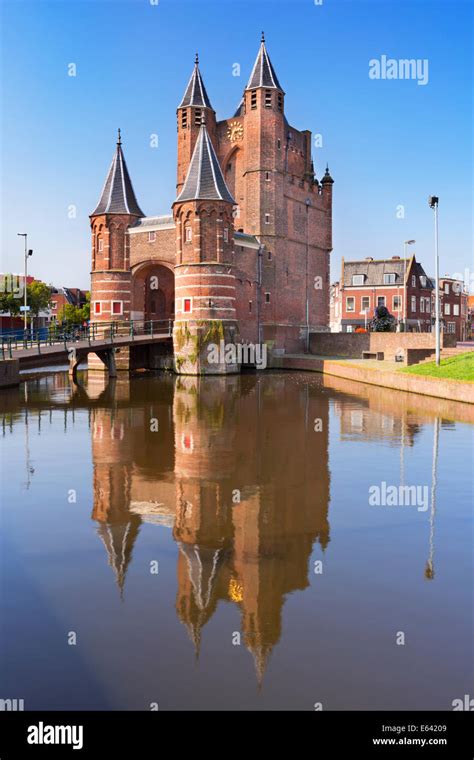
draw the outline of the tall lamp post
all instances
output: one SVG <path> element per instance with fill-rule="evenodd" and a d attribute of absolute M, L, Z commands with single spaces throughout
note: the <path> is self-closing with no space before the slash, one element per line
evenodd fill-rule
<path fill-rule="evenodd" d="M 27 328 L 27 277 L 28 261 L 28 257 L 32 255 L 33 251 L 28 249 L 27 244 L 27 233 L 17 233 L 17 235 L 24 238 L 24 330 L 26 334 Z"/>
<path fill-rule="evenodd" d="M 440 366 L 440 310 L 439 287 L 439 262 L 438 239 L 438 211 L 439 197 L 430 195 L 428 200 L 430 208 L 434 210 L 435 228 L 435 310 L 436 358 L 436 365 Z"/>
<path fill-rule="evenodd" d="M 415 244 L 416 240 L 413 239 L 404 241 L 404 295 L 403 293 L 405 318 L 404 322 L 405 326 L 405 333 L 406 329 L 408 316 L 407 291 L 407 287 L 406 283 L 407 275 L 407 254 L 408 256 L 407 246 Z"/>

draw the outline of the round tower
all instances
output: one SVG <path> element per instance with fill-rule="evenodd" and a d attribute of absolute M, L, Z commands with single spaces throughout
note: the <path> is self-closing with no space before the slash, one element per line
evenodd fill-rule
<path fill-rule="evenodd" d="M 202 122 L 182 189 L 173 205 L 177 236 L 177 253 L 175 273 L 176 295 L 176 313 L 173 336 L 176 372 L 186 374 L 223 374 L 240 371 L 235 346 L 238 339 L 238 323 L 236 317 L 236 287 L 234 269 L 234 241 L 233 208 L 235 202 L 227 187 L 205 122 Z"/>
<path fill-rule="evenodd" d="M 130 320 L 131 298 L 131 279 L 128 228 L 144 215 L 137 202 L 122 150 L 120 129 L 119 128 L 116 149 L 98 204 L 90 216 L 92 236 L 91 307 L 91 323 L 97 325 L 95 333 L 100 334 L 101 326 L 106 323 Z M 103 370 L 106 366 L 94 355 L 90 355 L 89 368 Z M 117 368 L 127 369 L 127 349 L 121 352 Z"/>

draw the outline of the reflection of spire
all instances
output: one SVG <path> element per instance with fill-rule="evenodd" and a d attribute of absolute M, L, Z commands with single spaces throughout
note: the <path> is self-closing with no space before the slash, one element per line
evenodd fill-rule
<path fill-rule="evenodd" d="M 108 522 L 99 524 L 97 531 L 107 551 L 109 565 L 113 569 L 122 601 L 123 597 L 126 573 L 132 557 L 133 548 L 140 524 L 140 518 L 131 518 L 127 523 L 112 523 Z"/>
<path fill-rule="evenodd" d="M 216 602 L 216 585 L 218 574 L 224 558 L 224 553 L 222 549 L 203 547 L 196 544 L 189 544 L 178 542 L 179 549 L 185 560 L 188 578 L 191 584 L 192 594 L 186 601 L 183 596 L 178 604 L 178 615 L 186 626 L 191 639 L 194 643 L 196 658 L 199 658 L 201 638 L 201 630 L 213 613 Z"/>
<path fill-rule="evenodd" d="M 431 498 L 430 525 L 430 533 L 429 544 L 430 548 L 428 560 L 427 560 L 424 574 L 426 579 L 431 580 L 434 578 L 434 520 L 436 508 L 437 467 L 439 434 L 439 417 L 435 417 L 434 426 L 433 455 L 432 464 L 432 475 Z"/>
<path fill-rule="evenodd" d="M 259 641 L 254 644 L 247 643 L 247 647 L 253 656 L 256 674 L 258 689 L 260 691 L 263 685 L 263 681 L 268 661 L 272 648 L 271 646 L 266 646 L 261 642 Z"/>

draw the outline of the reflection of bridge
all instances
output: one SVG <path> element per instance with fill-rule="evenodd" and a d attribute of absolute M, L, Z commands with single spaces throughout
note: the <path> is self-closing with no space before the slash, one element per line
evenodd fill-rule
<path fill-rule="evenodd" d="M 166 343 L 167 351 L 159 350 L 157 355 L 171 354 L 171 343 L 173 324 L 172 320 L 150 321 L 128 321 L 94 324 L 78 329 L 74 336 L 52 334 L 48 337 L 34 341 L 30 339 L 2 341 L 1 351 L 2 359 L 18 359 L 20 369 L 32 369 L 51 364 L 69 363 L 71 375 L 75 381 L 78 365 L 86 359 L 89 354 L 94 354 L 99 358 L 111 378 L 117 375 L 118 354 L 125 349 L 129 352 L 129 363 L 131 368 L 153 368 L 149 351 L 142 351 L 143 347 Z"/>

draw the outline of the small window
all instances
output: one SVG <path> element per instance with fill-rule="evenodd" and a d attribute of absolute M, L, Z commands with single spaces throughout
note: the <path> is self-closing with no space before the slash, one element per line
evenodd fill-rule
<path fill-rule="evenodd" d="M 271 261 L 272 259 L 272 252 L 270 251 L 268 251 L 267 255 L 268 261 Z"/>
<path fill-rule="evenodd" d="M 420 312 L 424 313 L 425 309 L 425 302 L 424 298 L 421 297 L 420 300 Z"/>
<path fill-rule="evenodd" d="M 281 149 L 281 140 L 279 139 L 277 139 L 277 148 L 280 149 Z"/>
<path fill-rule="evenodd" d="M 272 93 L 270 90 L 266 90 L 265 93 L 265 107 L 267 108 L 271 108 L 272 106 Z"/>
<path fill-rule="evenodd" d="M 354 312 L 355 310 L 355 298 L 353 297 L 347 297 L 346 300 L 346 308 L 347 312 Z"/>
<path fill-rule="evenodd" d="M 189 226 L 188 225 L 185 229 L 185 242 L 191 242 L 192 240 L 192 228 Z"/>
<path fill-rule="evenodd" d="M 377 306 L 380 307 L 385 307 L 386 305 L 386 297 L 384 296 L 378 296 L 377 299 Z"/>
<path fill-rule="evenodd" d="M 96 301 L 94 304 L 94 312 L 97 316 L 98 315 L 102 313 L 102 304 L 100 301 Z"/>
<path fill-rule="evenodd" d="M 459 306 L 458 304 L 454 304 L 453 307 L 453 316 L 459 316 Z"/>
<path fill-rule="evenodd" d="M 268 171 L 266 171 L 265 174 L 265 180 L 269 182 L 271 178 L 270 176 L 270 172 Z"/>
<path fill-rule="evenodd" d="M 224 228 L 223 233 L 223 238 L 224 242 L 228 242 L 229 238 L 229 232 L 228 228 Z"/>
<path fill-rule="evenodd" d="M 450 305 L 451 304 L 447 303 L 445 305 L 445 315 L 450 315 L 451 313 Z"/>
<path fill-rule="evenodd" d="M 249 313 L 253 312 L 252 311 L 252 302 L 253 301 L 249 300 Z"/>
<path fill-rule="evenodd" d="M 200 109 L 196 109 L 194 116 L 194 122 L 196 126 L 200 126 L 202 122 L 202 112 Z"/>
<path fill-rule="evenodd" d="M 183 301 L 183 312 L 188 313 L 192 312 L 192 299 L 190 298 L 184 298 Z"/>
<path fill-rule="evenodd" d="M 278 93 L 278 109 L 279 111 L 283 111 L 283 97 L 281 93 Z"/>
<path fill-rule="evenodd" d="M 253 110 L 257 108 L 257 93 L 256 91 L 252 91 L 251 94 L 251 109 Z"/>
<path fill-rule="evenodd" d="M 121 315 L 123 312 L 123 302 L 121 301 L 113 301 L 112 304 L 112 314 L 117 315 Z"/>
<path fill-rule="evenodd" d="M 411 281 L 412 287 L 416 287 L 416 276 L 414 275 L 412 275 Z"/>
<path fill-rule="evenodd" d="M 455 333 L 456 330 L 456 326 L 454 322 L 449 322 L 448 325 L 448 333 Z"/>
<path fill-rule="evenodd" d="M 425 304 L 426 312 L 429 313 L 431 312 L 431 298 L 427 297 L 426 299 L 425 297 Z"/>
<path fill-rule="evenodd" d="M 187 120 L 187 113 L 186 109 L 183 109 L 181 113 L 181 125 L 182 129 L 186 129 L 188 125 Z"/>
<path fill-rule="evenodd" d="M 393 306 L 392 307 L 394 311 L 399 311 L 401 308 L 401 297 L 399 296 L 393 296 L 393 298 L 392 302 Z"/>
<path fill-rule="evenodd" d="M 364 283 L 364 275 L 362 274 L 352 275 L 352 285 L 355 286 L 362 286 Z"/>
<path fill-rule="evenodd" d="M 150 231 L 148 234 L 148 242 L 152 243 L 156 241 L 156 232 L 154 231 Z"/>
<path fill-rule="evenodd" d="M 369 310 L 370 308 L 370 297 L 368 296 L 364 296 L 362 297 L 361 306 L 362 306 L 361 311 L 364 312 Z"/>
<path fill-rule="evenodd" d="M 417 308 L 417 301 L 416 296 L 411 296 L 411 310 L 412 312 L 416 312 Z"/>
<path fill-rule="evenodd" d="M 384 284 L 387 285 L 394 284 L 396 280 L 396 276 L 395 273 L 385 273 L 384 276 Z"/>
<path fill-rule="evenodd" d="M 445 294 L 449 294 L 450 290 L 449 292 L 449 283 L 445 283 L 444 288 L 444 290 Z"/>
<path fill-rule="evenodd" d="M 266 292 L 265 295 L 265 302 L 266 304 L 270 303 L 270 292 Z"/>
<path fill-rule="evenodd" d="M 426 276 L 422 275 L 421 275 L 419 279 L 420 279 L 420 283 L 421 287 L 425 288 L 427 284 L 427 280 Z"/>
<path fill-rule="evenodd" d="M 232 170 L 232 165 L 233 164 L 229 163 L 227 165 L 227 172 L 231 172 Z"/>
<path fill-rule="evenodd" d="M 270 224 L 270 214 L 266 213 L 265 216 L 265 224 Z"/>
<path fill-rule="evenodd" d="M 98 241 L 98 251 L 101 252 L 103 251 L 103 240 L 101 237 Z"/>

